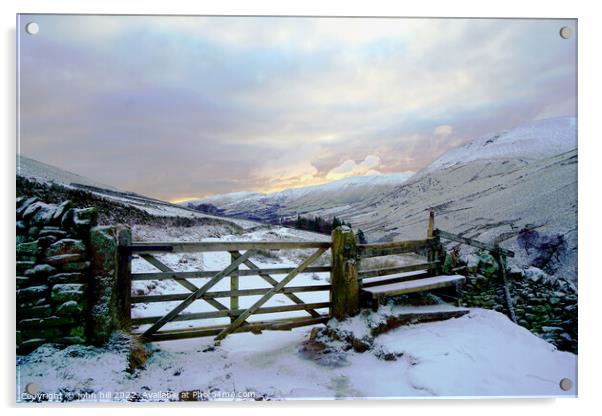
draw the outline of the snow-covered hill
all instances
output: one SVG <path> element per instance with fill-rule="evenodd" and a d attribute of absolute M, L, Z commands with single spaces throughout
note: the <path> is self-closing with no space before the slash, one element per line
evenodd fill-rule
<path fill-rule="evenodd" d="M 561 235 L 567 245 L 558 256 L 558 263 L 550 270 L 576 280 L 577 252 L 577 161 L 576 120 L 570 116 L 531 122 L 509 130 L 484 136 L 448 152 L 420 172 L 400 183 L 385 182 L 378 186 L 340 188 L 348 190 L 344 198 L 332 198 L 333 192 L 308 193 L 296 199 L 251 196 L 242 202 L 232 198 L 222 207 L 214 200 L 219 208 L 225 208 L 226 215 L 255 216 L 262 218 L 300 214 L 304 215 L 337 216 L 364 230 L 370 242 L 424 237 L 427 212 L 429 208 L 435 209 L 437 226 L 442 229 L 491 242 L 498 242 L 503 246 L 517 252 L 516 264 L 527 265 L 534 259 L 518 243 L 517 237 L 522 229 L 532 228 L 544 239 Z M 278 194 L 298 193 L 302 190 L 289 190 Z"/>
<path fill-rule="evenodd" d="M 343 206 L 348 206 L 387 192 L 394 187 L 403 184 L 413 176 L 413 171 L 388 174 L 350 177 L 318 185 L 289 189 L 269 194 L 246 192 L 240 192 L 217 195 L 193 201 L 186 201 L 183 205 L 192 206 L 200 203 L 216 205 L 226 215 L 243 217 L 265 221 L 276 221 L 282 217 L 289 217 L 312 212 L 317 210 L 324 211 L 330 208 L 337 209 Z"/>
<path fill-rule="evenodd" d="M 17 175 L 30 178 L 34 178 L 39 181 L 48 182 L 52 182 L 62 184 L 78 184 L 97 187 L 106 189 L 116 191 L 117 189 L 109 185 L 104 184 L 94 180 L 56 167 L 18 154 L 16 159 Z"/>
<path fill-rule="evenodd" d="M 263 225 L 255 222 L 236 219 L 225 218 L 204 214 L 186 207 L 131 192 L 122 191 L 94 180 L 21 155 L 17 159 L 17 176 L 29 179 L 41 184 L 55 184 L 60 186 L 53 188 L 52 192 L 61 192 L 57 189 L 74 190 L 88 193 L 95 198 L 100 198 L 110 204 L 114 204 L 121 207 L 131 207 L 142 211 L 154 217 L 174 217 L 211 220 L 215 223 L 229 223 L 238 228 L 252 229 Z M 19 196 L 20 189 L 16 189 Z"/>
<path fill-rule="evenodd" d="M 490 133 L 451 150 L 436 160 L 415 176 L 422 176 L 427 173 L 476 161 L 493 160 L 538 160 L 566 152 L 577 148 L 577 122 L 575 117 L 560 117 L 530 122 L 505 131 Z"/>

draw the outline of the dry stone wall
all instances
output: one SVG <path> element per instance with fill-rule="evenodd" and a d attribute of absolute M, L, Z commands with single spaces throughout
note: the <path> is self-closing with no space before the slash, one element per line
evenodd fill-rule
<path fill-rule="evenodd" d="M 21 197 L 16 199 L 16 306 L 17 348 L 19 352 L 27 352 L 46 342 L 66 344 L 91 343 L 98 344 L 106 342 L 111 332 L 119 326 L 119 318 L 114 310 L 117 280 L 117 230 L 113 227 L 97 227 L 97 211 L 93 208 L 74 208 L 69 200 L 58 204 L 48 204 L 34 197 L 28 198 Z"/>

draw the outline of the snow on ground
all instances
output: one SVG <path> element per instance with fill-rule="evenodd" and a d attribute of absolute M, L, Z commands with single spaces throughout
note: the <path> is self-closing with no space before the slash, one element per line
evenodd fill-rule
<path fill-rule="evenodd" d="M 43 393 L 67 392 L 83 394 L 86 400 L 97 401 L 103 392 L 114 392 L 102 397 L 101 401 L 124 400 L 160 401 L 176 400 L 181 391 L 198 391 L 207 398 L 225 400 L 258 399 L 451 397 L 466 396 L 576 396 L 577 384 L 565 392 L 559 388 L 559 381 L 566 377 L 576 382 L 577 357 L 570 353 L 557 351 L 554 347 L 494 311 L 474 309 L 468 315 L 445 321 L 400 327 L 377 337 L 373 349 L 360 354 L 352 350 L 332 352 L 332 360 L 313 360 L 301 352 L 302 343 L 307 340 L 311 328 L 299 328 L 292 331 L 236 334 L 227 337 L 219 347 L 214 347 L 210 338 L 154 343 L 152 354 L 144 368 L 129 375 L 124 353 L 116 342 L 109 348 L 71 346 L 61 350 L 49 345 L 43 346 L 28 356 L 20 358 L 18 369 L 18 387 L 21 392 L 25 384 L 35 382 Z M 370 322 L 379 318 L 368 315 L 355 318 L 350 325 L 357 331 L 365 331 Z M 376 350 L 392 353 L 398 358 L 390 362 L 377 357 Z"/>

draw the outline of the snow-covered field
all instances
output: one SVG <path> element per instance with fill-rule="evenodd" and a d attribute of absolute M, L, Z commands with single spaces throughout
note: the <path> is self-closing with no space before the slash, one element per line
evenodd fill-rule
<path fill-rule="evenodd" d="M 374 348 L 362 353 L 334 349 L 326 359 L 315 360 L 303 352 L 303 344 L 308 338 L 311 328 L 299 328 L 289 332 L 274 331 L 256 335 L 245 333 L 227 337 L 218 348 L 209 338 L 157 343 L 145 367 L 131 374 L 126 371 L 127 358 L 117 339 L 107 348 L 71 346 L 62 350 L 47 344 L 21 360 L 17 368 L 20 392 L 26 383 L 37 383 L 40 392 L 70 394 L 88 401 L 112 401 L 116 400 L 167 401 L 177 400 L 182 391 L 212 400 L 316 399 L 495 396 L 576 396 L 577 357 L 570 353 L 557 351 L 554 347 L 508 320 L 504 315 L 489 310 L 473 309 L 470 314 L 451 320 L 400 327 L 375 338 Z M 369 313 L 358 317 L 346 325 L 359 333 L 366 332 L 369 321 L 378 318 Z M 574 383 L 570 390 L 564 391 L 558 386 L 562 378 L 570 378 Z M 395 360 L 382 360 L 382 350 L 395 355 Z"/>

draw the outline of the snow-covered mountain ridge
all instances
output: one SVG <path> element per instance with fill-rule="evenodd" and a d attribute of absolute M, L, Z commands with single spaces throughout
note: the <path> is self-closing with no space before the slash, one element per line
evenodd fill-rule
<path fill-rule="evenodd" d="M 577 122 L 575 117 L 559 117 L 530 122 L 508 130 L 487 134 L 449 151 L 418 173 L 417 177 L 433 171 L 481 160 L 504 160 L 508 159 L 531 160 L 537 160 L 563 153 L 577 148 Z"/>

